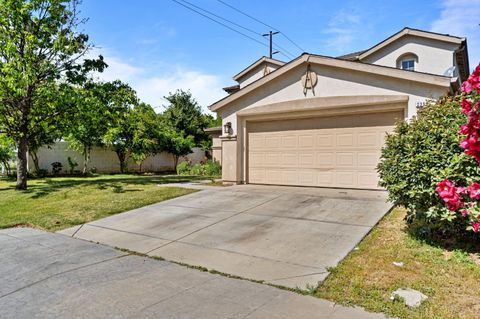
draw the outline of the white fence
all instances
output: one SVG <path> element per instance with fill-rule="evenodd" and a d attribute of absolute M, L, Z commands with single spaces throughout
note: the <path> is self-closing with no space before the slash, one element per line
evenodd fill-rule
<path fill-rule="evenodd" d="M 74 170 L 81 170 L 83 167 L 83 156 L 80 152 L 70 149 L 67 142 L 58 142 L 49 147 L 43 147 L 38 150 L 37 154 L 39 162 L 39 168 L 51 172 L 53 162 L 60 162 L 62 165 L 62 173 L 68 173 L 70 169 L 68 158 L 69 157 L 79 165 Z M 95 147 L 91 149 L 90 160 L 88 167 L 90 169 L 94 169 L 99 173 L 115 173 L 120 172 L 120 164 L 116 153 L 111 148 L 103 147 Z M 162 153 L 146 158 L 141 167 L 141 172 L 154 172 L 171 171 L 175 170 L 174 163 L 174 158 L 172 154 L 168 153 Z M 179 161 L 188 160 L 194 164 L 199 163 L 206 160 L 206 152 L 199 148 L 194 148 L 192 153 L 183 158 Z M 136 172 L 140 171 L 140 166 L 131 159 L 128 160 L 128 172 Z M 33 160 L 30 156 L 29 161 L 29 171 L 34 170 Z"/>

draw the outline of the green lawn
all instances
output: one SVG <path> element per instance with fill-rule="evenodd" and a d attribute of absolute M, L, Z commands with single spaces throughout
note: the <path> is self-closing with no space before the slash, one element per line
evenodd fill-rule
<path fill-rule="evenodd" d="M 29 180 L 29 190 L 20 192 L 13 189 L 15 184 L 13 180 L 0 179 L 0 228 L 6 228 L 21 225 L 26 225 L 47 230 L 54 231 L 147 205 L 187 194 L 195 191 L 190 189 L 157 186 L 160 184 L 191 181 L 197 179 L 206 179 L 184 176 L 147 176 L 125 175 L 102 175 L 95 177 L 67 177 L 36 179 Z"/>
<path fill-rule="evenodd" d="M 314 295 L 342 304 L 362 306 L 370 311 L 381 312 L 400 318 L 480 318 L 480 268 L 479 247 L 471 245 L 469 253 L 464 250 L 449 250 L 431 245 L 409 236 L 405 230 L 405 210 L 397 207 L 381 221 L 361 243 L 358 250 L 354 251 L 335 268 L 327 279 L 316 291 Z M 410 309 L 400 302 L 393 302 L 389 299 L 391 292 L 401 287 L 416 289 L 429 296 L 428 300 L 417 309 Z M 396 267 L 392 262 L 404 262 L 404 267 Z"/>

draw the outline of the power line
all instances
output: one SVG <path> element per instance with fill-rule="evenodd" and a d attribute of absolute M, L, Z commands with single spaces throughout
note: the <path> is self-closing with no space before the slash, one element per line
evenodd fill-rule
<path fill-rule="evenodd" d="M 269 48 L 269 45 L 252 37 L 247 34 L 236 29 L 201 12 L 195 9 L 196 8 L 212 15 L 216 17 L 239 27 L 248 31 L 256 34 L 262 36 L 261 34 L 255 31 L 248 28 L 242 26 L 234 22 L 219 16 L 207 10 L 201 8 L 187 1 L 183 0 L 177 1 L 179 0 L 171 0 L 174 2 L 202 16 L 224 27 L 245 37 L 265 47 Z M 285 49 L 285 53 L 280 51 L 279 53 L 283 55 L 289 59 L 291 59 L 293 55 L 290 53 L 291 56 L 287 56 L 288 53 Z M 192 6 L 189 6 L 184 3 L 186 3 Z"/>
<path fill-rule="evenodd" d="M 217 0 L 217 1 L 230 8 L 236 11 L 265 26 L 274 30 L 275 31 L 279 32 L 290 42 L 298 48 L 301 52 L 306 52 L 302 48 L 285 34 L 278 29 L 244 12 L 229 4 L 224 1 L 220 0 Z"/>
<path fill-rule="evenodd" d="M 262 36 L 262 34 L 253 30 L 236 23 L 232 21 L 222 17 L 212 12 L 202 8 L 188 1 L 184 0 L 179 0 L 181 1 L 204 12 L 205 12 L 222 20 L 232 24 L 245 30 L 255 34 L 259 36 Z"/>

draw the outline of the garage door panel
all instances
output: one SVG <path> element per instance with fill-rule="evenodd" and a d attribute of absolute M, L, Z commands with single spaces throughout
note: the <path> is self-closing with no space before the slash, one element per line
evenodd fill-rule
<path fill-rule="evenodd" d="M 357 167 L 363 169 L 375 169 L 379 161 L 380 157 L 380 153 L 379 153 L 375 151 L 370 151 L 372 152 L 358 152 L 357 159 Z"/>
<path fill-rule="evenodd" d="M 298 137 L 298 147 L 301 149 L 310 149 L 314 148 L 315 142 L 315 135 L 313 132 L 309 134 L 300 134 Z"/>
<path fill-rule="evenodd" d="M 264 146 L 265 148 L 274 149 L 278 149 L 280 145 L 280 136 L 272 136 L 266 135 L 268 136 L 264 136 Z"/>
<path fill-rule="evenodd" d="M 337 133 L 336 138 L 337 144 L 337 149 L 346 148 L 351 148 L 355 146 L 355 140 L 354 132 L 348 133 Z"/>
<path fill-rule="evenodd" d="M 252 183 L 354 188 L 379 189 L 376 169 L 380 156 L 386 133 L 394 130 L 392 125 L 400 115 L 399 111 L 390 113 L 326 118 L 302 120 L 285 120 L 274 122 L 255 122 L 251 132 L 247 122 L 248 140 L 248 182 Z M 266 131 L 262 131 L 262 127 L 266 127 Z"/>
<path fill-rule="evenodd" d="M 295 167 L 295 169 L 298 165 L 298 154 L 296 153 L 282 153 L 280 157 L 279 156 L 281 164 L 281 165 L 285 167 Z"/>
<path fill-rule="evenodd" d="M 311 152 L 305 152 L 305 151 L 298 154 L 298 161 L 299 167 L 307 168 L 311 168 L 315 166 L 315 155 L 313 151 Z"/>
<path fill-rule="evenodd" d="M 335 145 L 335 137 L 333 132 L 331 133 L 318 133 L 316 138 L 317 144 L 316 143 L 317 148 L 333 148 Z"/>
<path fill-rule="evenodd" d="M 298 138 L 295 134 L 291 135 L 283 135 L 281 139 L 281 147 L 282 149 L 286 149 L 290 148 L 291 149 L 295 149 L 297 148 Z"/>
<path fill-rule="evenodd" d="M 317 151 L 316 154 L 316 167 L 321 168 L 332 168 L 332 170 L 335 166 L 335 152 L 323 152 Z"/>
<path fill-rule="evenodd" d="M 280 166 L 279 159 L 282 154 L 281 152 L 267 152 L 269 153 L 265 153 L 265 157 L 263 162 L 257 162 L 253 161 L 253 163 L 257 163 L 263 166 L 272 167 Z"/>
<path fill-rule="evenodd" d="M 298 175 L 298 171 L 297 170 L 293 170 L 283 169 L 280 174 L 280 176 L 282 183 L 280 184 L 289 185 L 298 185 L 299 181 Z"/>
<path fill-rule="evenodd" d="M 338 187 L 353 188 L 355 188 L 357 184 L 357 172 L 355 171 L 336 171 L 335 178 L 335 182 Z"/>
<path fill-rule="evenodd" d="M 250 150 L 263 150 L 265 147 L 265 136 L 261 135 L 252 135 L 249 141 L 249 146 Z"/>
<path fill-rule="evenodd" d="M 374 172 L 358 172 L 358 186 L 361 188 L 378 188 L 378 177 L 376 173 Z"/>
<path fill-rule="evenodd" d="M 265 169 L 261 168 L 252 168 L 249 170 L 249 174 L 250 182 L 253 183 L 264 183 L 264 182 L 266 179 Z"/>
<path fill-rule="evenodd" d="M 336 167 L 343 168 L 348 168 L 353 169 L 355 168 L 356 160 L 356 153 L 354 152 L 337 152 L 336 155 Z"/>
<path fill-rule="evenodd" d="M 334 179 L 334 172 L 332 171 L 320 171 L 316 173 L 317 177 L 317 185 L 323 187 L 333 187 L 335 186 Z"/>
<path fill-rule="evenodd" d="M 357 135 L 358 143 L 357 141 L 357 146 L 361 148 L 366 147 L 371 147 L 376 148 L 380 147 L 381 143 L 380 133 L 373 131 L 371 132 L 359 132 Z"/>
<path fill-rule="evenodd" d="M 299 185 L 312 186 L 316 186 L 318 185 L 317 178 L 317 172 L 313 170 L 299 170 L 298 175 L 298 179 Z"/>

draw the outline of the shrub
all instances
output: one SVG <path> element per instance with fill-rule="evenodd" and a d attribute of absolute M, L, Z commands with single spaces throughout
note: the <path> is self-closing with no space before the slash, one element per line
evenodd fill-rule
<path fill-rule="evenodd" d="M 203 176 L 204 174 L 203 165 L 198 163 L 192 166 L 190 170 L 190 175 Z"/>
<path fill-rule="evenodd" d="M 209 160 L 203 165 L 204 167 L 204 175 L 209 176 L 220 176 L 221 174 L 221 166 L 219 162 L 211 160 Z"/>
<path fill-rule="evenodd" d="M 61 172 L 63 167 L 61 163 L 59 162 L 53 162 L 52 164 L 51 162 L 52 170 L 53 175 L 57 175 Z"/>
<path fill-rule="evenodd" d="M 69 171 L 71 175 L 73 175 L 75 171 L 75 169 L 79 164 L 74 160 L 70 157 L 68 157 L 67 160 L 68 160 L 69 168 L 70 168 Z"/>
<path fill-rule="evenodd" d="M 466 229 L 478 233 L 480 230 L 480 182 L 479 178 L 456 181 L 449 176 L 439 183 L 436 190 L 443 201 L 442 206 L 438 207 L 433 207 L 430 211 L 433 213 L 440 213 L 444 219 L 449 221 L 454 220 L 467 225 Z M 460 144 L 463 149 L 465 154 L 475 158 L 477 166 L 480 166 L 480 63 L 474 71 L 462 85 L 461 105 L 462 113 L 468 116 L 468 120 L 465 120 L 464 124 L 460 126 L 460 133 L 464 136 Z"/>
<path fill-rule="evenodd" d="M 186 175 L 205 176 L 212 177 L 221 175 L 221 167 L 219 163 L 215 161 L 209 160 L 202 164 L 197 163 L 192 166 L 187 160 L 178 164 L 176 169 L 178 175 Z"/>
<path fill-rule="evenodd" d="M 460 144 L 459 126 L 466 121 L 466 116 L 461 113 L 459 97 L 446 97 L 428 105 L 414 118 L 408 123 L 404 122 L 398 123 L 393 133 L 388 135 L 382 153 L 378 170 L 381 180 L 380 185 L 386 188 L 389 194 L 389 199 L 397 204 L 406 207 L 408 213 L 407 219 L 410 223 L 416 220 L 424 223 L 430 230 L 439 231 L 447 231 L 457 227 L 445 217 L 445 210 L 437 210 L 431 208 L 442 206 L 443 202 L 436 192 L 437 184 L 447 177 L 455 183 L 464 184 L 471 180 L 478 180 L 480 176 L 480 169 L 473 158 L 464 154 Z"/>
<path fill-rule="evenodd" d="M 184 161 L 182 162 L 181 162 L 177 165 L 176 170 L 178 175 L 189 175 L 191 167 L 189 162 L 188 161 Z"/>

